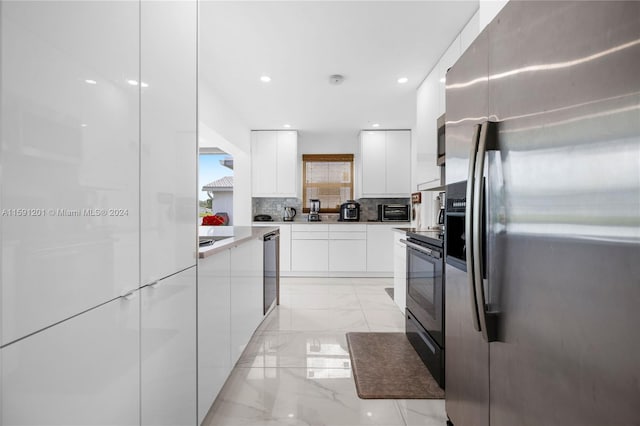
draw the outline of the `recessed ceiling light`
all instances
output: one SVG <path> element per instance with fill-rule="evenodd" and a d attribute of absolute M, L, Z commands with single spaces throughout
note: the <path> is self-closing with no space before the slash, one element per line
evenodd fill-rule
<path fill-rule="evenodd" d="M 127 80 L 127 83 L 133 86 L 137 86 L 138 84 L 139 83 L 135 80 Z"/>
<path fill-rule="evenodd" d="M 285 128 L 289 128 L 292 126 L 289 124 L 284 124 L 283 127 Z"/>
<path fill-rule="evenodd" d="M 85 81 L 86 83 L 94 85 L 97 84 L 97 81 L 90 79 L 86 79 Z"/>
<path fill-rule="evenodd" d="M 380 126 L 380 125 L 379 123 L 375 123 L 371 125 L 373 126 L 372 127 L 376 128 Z"/>
<path fill-rule="evenodd" d="M 397 79 L 397 82 L 400 84 L 404 84 L 408 82 L 408 78 L 406 77 L 401 77 Z"/>
<path fill-rule="evenodd" d="M 87 124 L 81 124 L 80 126 L 84 128 L 85 127 L 87 127 Z"/>
<path fill-rule="evenodd" d="M 369 417 L 372 417 L 373 415 L 373 413 L 372 412 L 368 412 L 365 414 Z"/>
<path fill-rule="evenodd" d="M 267 83 L 265 82 L 270 82 L 271 80 L 271 78 L 269 76 L 265 75 L 261 76 L 260 79 L 261 81 Z"/>
<path fill-rule="evenodd" d="M 141 85 L 141 87 L 145 88 L 150 86 L 146 83 L 144 82 L 142 82 Z"/>

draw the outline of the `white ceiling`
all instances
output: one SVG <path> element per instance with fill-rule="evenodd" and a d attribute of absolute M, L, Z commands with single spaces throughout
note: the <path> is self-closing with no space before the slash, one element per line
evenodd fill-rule
<path fill-rule="evenodd" d="M 302 132 L 321 133 L 353 133 L 379 122 L 381 128 L 413 128 L 415 120 L 415 97 L 416 89 L 478 7 L 478 0 L 467 1 L 202 1 L 200 8 L 200 79 L 224 102 L 232 108 L 251 129 L 281 129 L 285 122 Z M 346 78 L 340 86 L 329 85 L 330 74 L 342 74 Z M 403 85 L 396 83 L 400 76 L 408 76 L 409 82 Z M 271 83 L 262 83 L 259 78 L 265 74 L 272 78 Z"/>

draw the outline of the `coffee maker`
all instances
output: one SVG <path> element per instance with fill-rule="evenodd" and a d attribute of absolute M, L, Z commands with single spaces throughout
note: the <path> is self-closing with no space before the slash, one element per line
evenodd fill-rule
<path fill-rule="evenodd" d="M 318 199 L 310 199 L 310 211 L 308 217 L 308 221 L 312 222 L 316 221 L 320 221 L 320 214 L 319 216 L 320 208 L 320 200 Z"/>

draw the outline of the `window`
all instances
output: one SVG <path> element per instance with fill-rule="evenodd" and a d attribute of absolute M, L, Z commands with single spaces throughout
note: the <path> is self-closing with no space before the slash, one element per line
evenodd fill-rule
<path fill-rule="evenodd" d="M 348 200 L 353 199 L 353 154 L 308 154 L 303 156 L 303 212 L 309 212 L 310 199 L 320 199 L 321 213 L 335 213 L 339 212 L 340 205 Z"/>

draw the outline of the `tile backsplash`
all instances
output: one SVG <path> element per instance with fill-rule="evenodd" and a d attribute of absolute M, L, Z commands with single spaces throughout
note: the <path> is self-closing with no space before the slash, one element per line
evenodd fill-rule
<path fill-rule="evenodd" d="M 295 208 L 298 214 L 295 219 L 298 220 L 303 220 L 304 216 L 302 213 L 302 200 L 297 198 L 252 198 L 252 217 L 261 214 L 265 214 L 269 215 L 276 221 L 282 220 L 284 207 L 291 207 Z M 377 220 L 377 204 L 410 204 L 410 198 L 363 198 L 356 201 L 360 204 L 361 212 L 360 211 L 361 221 Z"/>
<path fill-rule="evenodd" d="M 302 217 L 302 200 L 297 198 L 252 198 L 252 217 L 253 217 L 259 214 L 264 214 L 269 215 L 276 221 L 281 221 L 284 213 L 284 207 L 292 207 L 296 209 L 297 213 L 296 220 Z"/>

